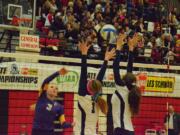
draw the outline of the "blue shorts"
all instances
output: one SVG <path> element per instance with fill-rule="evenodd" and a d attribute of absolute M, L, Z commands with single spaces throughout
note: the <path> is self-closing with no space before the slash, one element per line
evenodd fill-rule
<path fill-rule="evenodd" d="M 32 135 L 55 135 L 53 130 L 48 130 L 36 129 L 32 129 Z"/>
<path fill-rule="evenodd" d="M 113 135 L 134 135 L 134 131 L 130 131 L 120 128 L 115 128 L 114 131 Z"/>

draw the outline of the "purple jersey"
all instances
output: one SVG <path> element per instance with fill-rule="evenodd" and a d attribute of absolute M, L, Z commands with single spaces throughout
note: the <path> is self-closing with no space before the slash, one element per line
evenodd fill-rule
<path fill-rule="evenodd" d="M 44 89 L 45 84 L 49 84 L 52 80 L 58 76 L 59 76 L 59 72 L 55 72 L 44 80 L 42 84 L 41 88 L 43 91 L 38 99 L 37 103 L 36 104 L 34 120 L 33 125 L 33 129 L 38 129 L 47 131 L 54 130 L 54 120 L 56 119 L 57 115 L 58 117 L 64 114 L 63 107 L 58 103 L 54 101 L 49 100 L 46 95 L 46 91 Z"/>
<path fill-rule="evenodd" d="M 54 122 L 56 119 L 56 117 L 58 117 L 64 114 L 64 111 L 63 106 L 58 103 L 54 101 L 49 100 L 44 92 L 39 98 L 36 105 L 35 114 L 33 125 L 33 129 L 50 130 L 54 130 Z"/>

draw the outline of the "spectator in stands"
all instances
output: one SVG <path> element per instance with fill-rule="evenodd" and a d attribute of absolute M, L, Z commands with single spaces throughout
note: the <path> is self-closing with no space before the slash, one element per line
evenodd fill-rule
<path fill-rule="evenodd" d="M 83 13 L 85 9 L 85 5 L 83 5 L 83 1 L 79 0 L 75 0 L 74 3 L 73 8 L 73 12 L 79 22 L 83 17 Z"/>
<path fill-rule="evenodd" d="M 174 51 L 174 48 L 170 48 L 167 53 L 164 59 L 165 59 L 165 61 L 167 64 L 169 59 L 169 64 L 174 64 L 175 60 L 174 62 L 176 56 L 177 56 Z"/>
<path fill-rule="evenodd" d="M 175 52 L 177 56 L 176 59 L 176 63 L 179 63 L 180 65 L 180 38 L 179 40 L 177 36 L 176 39 L 177 37 L 176 41 Z"/>
<path fill-rule="evenodd" d="M 48 38 L 53 38 L 54 36 L 53 30 L 52 32 L 51 29 L 48 33 Z"/>
<path fill-rule="evenodd" d="M 162 16 L 161 20 L 160 21 L 161 26 L 163 27 L 167 27 L 168 23 L 168 22 L 165 16 Z"/>
<path fill-rule="evenodd" d="M 144 28 L 144 26 L 143 21 L 144 23 L 143 18 L 140 18 L 135 25 L 136 27 L 136 32 L 140 32 L 141 33 L 145 31 Z"/>
<path fill-rule="evenodd" d="M 140 0 L 140 1 L 136 3 L 136 9 L 137 7 L 136 13 L 139 18 L 142 18 L 143 16 L 143 11 L 144 13 L 143 8 L 144 8 L 143 5 L 143 0 Z"/>
<path fill-rule="evenodd" d="M 51 9 L 53 9 L 55 11 L 59 10 L 58 9 L 56 4 L 56 0 L 50 0 L 51 5 Z"/>
<path fill-rule="evenodd" d="M 163 35 L 158 35 L 160 36 L 156 37 L 155 43 L 156 47 L 162 48 L 163 46 L 164 48 L 164 42 L 165 36 Z"/>
<path fill-rule="evenodd" d="M 74 123 L 72 123 L 66 122 L 64 114 L 64 109 L 62 105 L 55 101 L 56 96 L 57 98 L 58 89 L 57 85 L 56 85 L 50 82 L 58 76 L 61 75 L 65 75 L 67 72 L 67 70 L 63 68 L 60 71 L 56 72 L 45 79 L 41 87 L 40 95 L 38 99 L 36 104 L 31 106 L 31 110 L 35 108 L 35 114 L 33 124 L 32 135 L 54 135 L 54 122 L 56 117 L 58 116 L 60 123 L 61 124 L 63 128 L 69 128 L 74 126 Z"/>
<path fill-rule="evenodd" d="M 157 5 L 159 12 L 159 19 L 163 18 L 163 16 L 166 16 L 167 12 L 165 7 L 165 3 L 164 5 L 163 0 L 159 0 L 157 4 Z"/>
<path fill-rule="evenodd" d="M 55 11 L 52 7 L 49 11 L 49 12 L 46 17 L 45 23 L 45 27 L 49 27 L 48 28 L 52 25 L 54 21 L 54 17 Z"/>
<path fill-rule="evenodd" d="M 179 21 L 178 21 L 176 13 L 172 11 L 169 15 L 169 22 L 171 33 L 173 36 L 177 34 L 177 28 L 179 24 Z"/>
<path fill-rule="evenodd" d="M 174 109 L 173 105 L 169 105 L 168 108 L 168 115 L 165 116 L 164 121 L 164 125 L 166 130 L 168 130 L 168 135 L 179 135 L 180 133 L 180 114 L 176 113 Z"/>
<path fill-rule="evenodd" d="M 138 34 L 140 39 L 138 43 L 137 42 L 137 47 L 138 55 L 141 55 L 141 57 L 144 53 L 144 44 L 145 40 L 144 39 L 144 35 L 141 33 Z"/>
<path fill-rule="evenodd" d="M 105 22 L 110 23 L 112 23 L 112 17 L 113 15 L 112 14 L 110 5 L 108 6 L 106 6 L 104 10 L 105 10 L 103 16 L 103 17 L 105 21 Z"/>
<path fill-rule="evenodd" d="M 39 0 L 37 1 L 36 2 L 36 16 L 41 16 L 41 12 L 44 1 L 43 0 Z"/>
<path fill-rule="evenodd" d="M 81 35 L 82 31 L 86 31 L 86 29 L 96 29 L 97 35 L 97 45 L 102 47 L 102 39 L 99 32 L 100 28 L 105 24 L 109 23 L 114 25 L 118 32 L 129 34 L 133 30 L 137 32 L 141 32 L 145 35 L 149 35 L 149 40 L 152 35 L 156 37 L 156 47 L 161 48 L 159 49 L 161 56 L 161 61 L 165 57 L 168 51 L 166 44 L 172 41 L 168 41 L 162 30 L 164 28 L 171 28 L 168 33 L 171 33 L 173 39 L 177 32 L 179 24 L 179 15 L 176 8 L 172 10 L 166 8 L 169 6 L 165 6 L 165 2 L 161 0 L 157 1 L 157 3 L 153 4 L 148 0 L 129 1 L 119 0 L 111 2 L 105 2 L 97 0 L 93 1 L 89 0 L 87 2 L 83 0 L 75 0 L 74 2 L 66 0 L 38 0 L 37 7 L 39 9 L 38 14 L 41 15 L 41 22 L 39 19 L 37 26 L 39 33 L 43 33 L 48 34 L 49 29 L 55 32 L 63 29 L 66 31 L 65 38 L 68 39 L 78 40 L 78 36 Z M 153 33 L 148 31 L 148 21 L 153 22 L 155 27 Z M 101 52 L 104 53 L 104 49 L 101 49 Z M 169 17 L 167 13 L 170 10 Z"/>
<path fill-rule="evenodd" d="M 61 30 L 65 30 L 65 26 L 63 22 L 63 17 L 59 11 L 55 16 L 54 21 L 50 27 L 50 28 L 53 32 L 57 32 Z"/>
<path fill-rule="evenodd" d="M 104 19 L 102 15 L 102 12 L 98 11 L 99 12 L 95 12 L 94 16 L 94 20 L 96 24 L 98 24 L 103 21 L 104 23 Z"/>
<path fill-rule="evenodd" d="M 152 35 L 156 37 L 156 38 L 161 36 L 162 35 L 161 31 L 161 27 L 159 23 L 158 22 L 155 26 L 154 30 L 152 34 L 154 34 Z"/>
<path fill-rule="evenodd" d="M 37 0 L 36 3 L 36 16 L 41 16 L 43 14 L 47 15 L 49 10 L 50 8 L 51 10 L 52 5 L 50 0 Z"/>
<path fill-rule="evenodd" d="M 40 10 L 41 12 L 40 11 L 41 14 L 40 15 L 46 16 L 49 12 L 49 10 L 50 10 L 52 6 L 50 1 L 48 0 L 44 0 L 42 5 L 42 9 Z M 43 14 L 44 14 L 45 15 L 43 15 Z"/>
<path fill-rule="evenodd" d="M 157 46 L 155 45 L 157 44 L 153 44 L 152 50 L 151 53 L 152 62 L 156 64 L 160 64 L 162 60 L 161 59 L 161 48 Z"/>
<path fill-rule="evenodd" d="M 66 31 L 65 36 L 68 40 L 75 41 L 78 39 L 78 31 L 75 29 L 74 28 L 72 24 L 73 23 L 68 23 L 66 26 Z"/>

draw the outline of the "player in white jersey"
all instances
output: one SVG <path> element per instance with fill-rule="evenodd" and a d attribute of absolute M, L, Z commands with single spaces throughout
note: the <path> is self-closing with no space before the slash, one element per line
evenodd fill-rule
<path fill-rule="evenodd" d="M 139 90 L 135 85 L 136 81 L 136 77 L 130 72 L 132 72 L 133 64 L 133 53 L 134 47 L 137 43 L 139 39 L 139 37 L 135 35 L 134 36 L 134 37 L 128 39 L 129 53 L 127 69 L 127 73 L 121 80 L 119 68 L 119 63 L 121 59 L 121 52 L 126 36 L 121 34 L 117 40 L 116 53 L 116 58 L 113 63 L 113 69 L 115 82 L 116 86 L 116 90 L 112 97 L 111 101 L 112 105 L 112 112 L 114 131 L 114 135 L 134 135 L 134 129 L 132 123 L 132 116 L 138 113 L 139 109 L 140 100 L 141 94 Z"/>
<path fill-rule="evenodd" d="M 112 58 L 115 56 L 115 49 L 113 49 L 110 51 L 106 51 L 104 62 L 99 73 L 98 74 L 96 80 L 91 80 L 87 81 L 87 64 L 86 59 L 89 47 L 91 47 L 86 43 L 88 42 L 80 42 L 79 44 L 79 48 L 82 54 L 81 73 L 79 85 L 78 96 L 78 105 L 75 117 L 76 126 L 75 124 L 74 134 L 77 135 L 96 135 L 97 133 L 97 125 L 99 113 L 99 110 L 106 115 L 108 111 L 108 109 L 107 102 L 101 97 L 102 93 L 102 80 L 104 76 L 107 66 L 107 62 Z"/>

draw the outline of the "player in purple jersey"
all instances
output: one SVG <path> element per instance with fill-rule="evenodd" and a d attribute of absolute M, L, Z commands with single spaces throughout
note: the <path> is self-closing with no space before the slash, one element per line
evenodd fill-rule
<path fill-rule="evenodd" d="M 74 123 L 70 123 L 66 122 L 64 114 L 64 109 L 62 105 L 55 101 L 55 99 L 57 96 L 58 92 L 58 88 L 56 84 L 50 83 L 53 79 L 60 75 L 65 75 L 67 72 L 67 70 L 63 68 L 60 71 L 56 72 L 45 79 L 41 87 L 41 90 L 40 95 L 36 103 L 35 108 L 35 114 L 34 118 L 32 131 L 32 135 L 54 135 L 54 122 L 57 116 L 58 118 L 59 116 L 60 125 L 61 123 L 62 128 L 69 128 L 74 126 Z"/>

